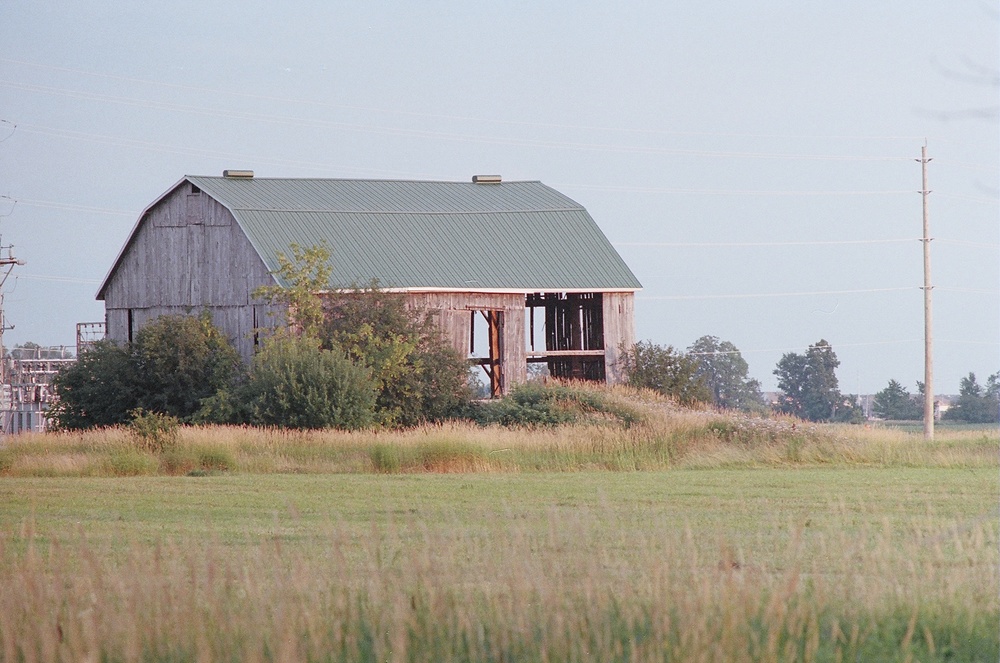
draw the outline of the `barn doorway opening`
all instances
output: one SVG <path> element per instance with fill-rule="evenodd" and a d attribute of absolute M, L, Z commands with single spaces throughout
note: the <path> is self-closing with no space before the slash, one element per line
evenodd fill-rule
<path fill-rule="evenodd" d="M 481 367 L 484 371 L 488 381 L 490 398 L 498 398 L 502 396 L 504 387 L 503 342 L 504 314 L 502 310 L 490 309 L 476 309 L 470 311 L 470 335 L 469 356 L 470 362 Z"/>
<path fill-rule="evenodd" d="M 606 381 L 603 300 L 602 293 L 535 293 L 526 297 L 527 317 L 526 325 L 527 359 L 529 363 L 545 363 L 551 376 L 558 378 Z"/>

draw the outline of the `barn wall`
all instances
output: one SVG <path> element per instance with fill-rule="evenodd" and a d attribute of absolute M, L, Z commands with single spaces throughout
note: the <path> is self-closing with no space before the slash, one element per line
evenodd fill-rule
<path fill-rule="evenodd" d="M 603 296 L 605 367 L 608 384 L 617 384 L 625 381 L 620 364 L 622 347 L 629 348 L 635 344 L 634 309 L 634 293 L 620 293 L 606 292 Z"/>
<path fill-rule="evenodd" d="M 515 293 L 493 293 L 447 292 L 443 293 L 411 293 L 406 297 L 410 306 L 434 312 L 443 333 L 462 356 L 468 355 L 470 342 L 470 310 L 498 310 L 503 312 L 504 321 L 501 360 L 504 367 L 504 393 L 508 392 L 514 385 L 527 382 L 527 359 L 525 343 L 526 323 L 525 295 Z"/>
<path fill-rule="evenodd" d="M 105 289 L 107 336 L 122 343 L 128 340 L 128 310 L 132 311 L 133 333 L 158 316 L 166 314 L 196 314 L 203 309 L 210 310 L 214 322 L 232 341 L 244 358 L 249 360 L 253 352 L 253 333 L 255 313 L 257 326 L 269 325 L 274 316 L 267 315 L 272 309 L 258 303 L 256 310 L 249 294 L 258 286 L 273 283 L 273 279 L 230 212 L 205 193 L 191 195 L 191 185 L 185 182 L 148 211 Z"/>

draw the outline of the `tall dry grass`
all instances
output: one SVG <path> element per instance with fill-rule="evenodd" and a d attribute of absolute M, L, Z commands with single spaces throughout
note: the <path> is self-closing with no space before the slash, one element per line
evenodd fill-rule
<path fill-rule="evenodd" d="M 764 466 L 997 467 L 1000 433 L 996 429 L 976 431 L 939 431 L 934 441 L 926 442 L 919 433 L 865 426 L 817 425 L 780 417 L 760 418 L 734 413 L 686 410 L 652 394 L 620 389 L 601 392 L 616 407 L 636 412 L 636 420 L 625 422 L 610 417 L 592 416 L 572 425 L 528 428 L 481 427 L 463 421 L 402 431 L 296 431 L 242 427 L 182 427 L 176 443 L 156 454 L 126 429 L 107 429 L 87 432 L 13 436 L 0 441 L 0 476 L 105 476 L 208 473 L 228 471 L 250 473 L 485 472 L 566 471 L 601 469 L 621 471 Z"/>
<path fill-rule="evenodd" d="M 29 529 L 0 543 L 0 654 L 5 661 L 819 661 L 998 660 L 998 533 L 992 520 L 944 523 L 920 516 L 894 525 L 856 527 L 847 508 L 819 526 L 805 522 L 766 525 L 746 534 L 696 529 L 685 523 L 646 521 L 640 511 L 622 521 L 621 514 L 582 509 L 570 516 L 554 511 L 540 521 L 518 521 L 502 511 L 481 514 L 476 525 L 408 519 L 372 526 L 366 534 L 335 524 L 308 540 L 267 539 L 251 546 L 228 546 L 208 540 L 180 540 L 133 546 L 121 555 L 105 555 L 90 548 L 85 535 L 42 546 Z"/>

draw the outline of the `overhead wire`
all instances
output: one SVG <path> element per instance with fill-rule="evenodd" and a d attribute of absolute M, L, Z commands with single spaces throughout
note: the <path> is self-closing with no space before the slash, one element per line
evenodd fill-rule
<path fill-rule="evenodd" d="M 411 129 L 277 115 L 230 110 L 101 94 L 33 84 L 18 83 L 0 79 L 0 86 L 85 100 L 127 105 L 156 110 L 173 111 L 225 118 L 279 123 L 297 126 L 334 128 L 344 130 L 388 135 L 491 144 L 514 145 L 616 153 L 651 154 L 713 158 L 734 158 L 790 160 L 849 161 L 877 162 L 882 161 L 909 161 L 910 157 L 886 156 L 862 156 L 774 153 L 746 151 L 721 151 L 668 148 L 639 145 L 626 146 L 607 143 L 592 143 L 514 138 Z"/>
<path fill-rule="evenodd" d="M 265 101 L 277 101 L 318 107 L 426 118 L 472 122 L 479 124 L 486 123 L 593 131 L 621 132 L 648 135 L 679 136 L 705 136 L 737 138 L 796 139 L 911 140 L 925 140 L 927 136 L 906 136 L 852 135 L 761 134 L 733 132 L 695 132 L 659 129 L 616 127 L 502 119 L 404 110 L 399 108 L 386 108 L 325 102 L 315 100 L 183 84 L 96 72 L 84 69 L 50 65 L 9 58 L 0 58 L 0 62 L 113 80 L 177 89 L 211 93 Z"/>

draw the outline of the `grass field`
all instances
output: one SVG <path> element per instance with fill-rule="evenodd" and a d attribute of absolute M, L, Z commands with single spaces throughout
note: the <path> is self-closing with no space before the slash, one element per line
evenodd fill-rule
<path fill-rule="evenodd" d="M 3 660 L 842 660 L 998 660 L 997 481 L 996 471 L 910 468 L 814 469 L 765 468 L 633 472 L 371 475 L 225 475 L 201 477 L 31 478 L 1 480 L 0 625 Z"/>
<path fill-rule="evenodd" d="M 401 432 L 307 433 L 239 428 L 183 428 L 177 438 L 153 445 L 125 429 L 6 439 L 0 451 L 0 661 L 997 661 L 1000 657 L 1000 475 L 996 429 L 941 430 L 933 442 L 895 428 L 807 425 L 799 422 L 680 410 L 656 398 L 617 393 L 611 407 L 570 426 L 512 429 L 455 424 Z"/>

